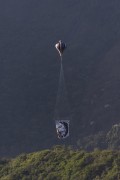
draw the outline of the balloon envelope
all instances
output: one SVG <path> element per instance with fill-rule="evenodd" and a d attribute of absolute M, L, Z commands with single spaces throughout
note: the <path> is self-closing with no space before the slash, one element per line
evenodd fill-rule
<path fill-rule="evenodd" d="M 63 53 L 66 48 L 66 44 L 60 40 L 55 46 L 55 47 L 59 53 L 60 55 L 61 57 Z"/>

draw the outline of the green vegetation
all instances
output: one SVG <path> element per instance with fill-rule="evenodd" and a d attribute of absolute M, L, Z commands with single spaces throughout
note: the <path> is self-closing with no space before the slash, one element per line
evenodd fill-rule
<path fill-rule="evenodd" d="M 13 159 L 8 160 L 4 159 L 1 159 L 0 164 L 0 179 L 3 180 L 58 180 L 92 180 L 116 180 L 120 178 L 120 152 L 116 151 L 104 150 L 105 151 L 96 150 L 92 152 L 88 152 L 90 153 L 84 151 L 74 150 L 70 148 L 58 146 L 56 146 L 50 150 L 44 150 L 42 151 L 29 154 L 23 154 Z"/>

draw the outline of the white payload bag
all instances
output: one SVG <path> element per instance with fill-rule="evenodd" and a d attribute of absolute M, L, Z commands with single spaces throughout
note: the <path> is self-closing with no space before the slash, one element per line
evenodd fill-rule
<path fill-rule="evenodd" d="M 59 139 L 61 139 L 65 138 L 69 136 L 69 122 L 71 121 L 67 120 L 56 120 L 56 128 L 57 134 Z"/>

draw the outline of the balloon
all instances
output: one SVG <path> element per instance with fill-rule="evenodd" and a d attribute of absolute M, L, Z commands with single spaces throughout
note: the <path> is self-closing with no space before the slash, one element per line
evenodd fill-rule
<path fill-rule="evenodd" d="M 66 48 L 66 44 L 60 40 L 59 41 L 55 46 L 55 47 L 59 53 L 60 55 L 61 57 L 63 53 Z"/>

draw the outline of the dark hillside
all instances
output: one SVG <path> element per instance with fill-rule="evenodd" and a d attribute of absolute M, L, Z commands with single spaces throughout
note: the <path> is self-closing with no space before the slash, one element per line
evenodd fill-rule
<path fill-rule="evenodd" d="M 57 143 L 69 143 L 75 145 L 80 136 L 82 137 L 97 133 L 100 131 L 107 131 L 115 124 L 119 122 L 120 116 L 119 106 L 120 104 L 120 94 L 119 90 L 120 86 L 120 74 L 119 70 L 120 62 L 119 60 L 120 56 L 119 50 L 120 46 L 120 0 L 108 0 L 104 1 L 94 0 L 89 1 L 77 0 L 63 0 L 59 1 L 53 0 L 25 0 L 5 0 L 0 2 L 0 91 L 0 155 L 5 156 L 18 154 L 22 152 L 29 152 L 49 147 Z M 71 105 L 71 113 L 72 117 L 71 126 L 71 136 L 68 141 L 60 142 L 57 140 L 53 118 L 58 84 L 60 63 L 59 62 L 59 57 L 53 45 L 60 39 L 64 40 L 67 43 L 68 47 L 64 55 L 64 59 L 63 63 L 69 101 Z"/>

